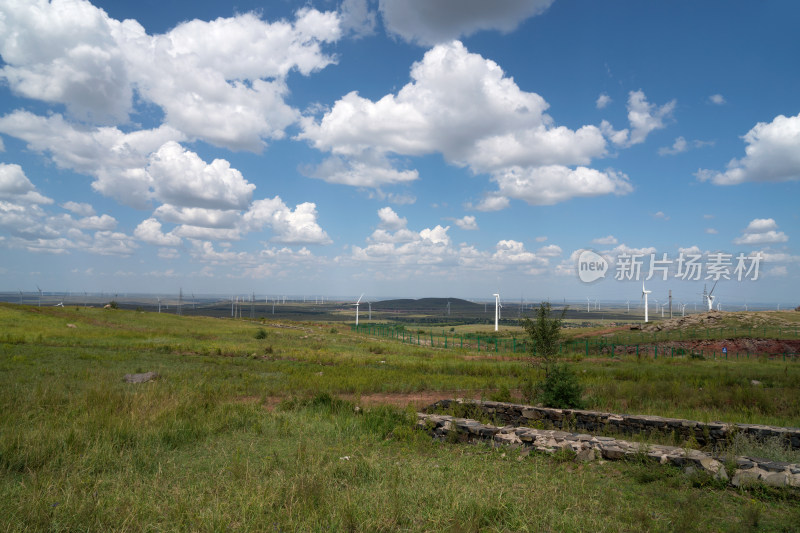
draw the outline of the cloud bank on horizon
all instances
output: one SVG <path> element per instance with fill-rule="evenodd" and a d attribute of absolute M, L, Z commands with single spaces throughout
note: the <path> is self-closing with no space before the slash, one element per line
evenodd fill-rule
<path fill-rule="evenodd" d="M 752 54 L 770 54 L 777 70 L 750 64 L 756 82 L 743 88 L 721 73 L 709 73 L 686 86 L 677 76 L 711 60 L 735 61 L 736 49 L 696 58 L 686 48 L 722 35 L 693 34 L 680 45 L 664 32 L 621 50 L 609 35 L 636 31 L 615 9 L 582 2 L 580 15 L 555 0 L 437 0 L 344 0 L 236 10 L 221 5 L 201 12 L 190 2 L 177 2 L 158 14 L 139 10 L 136 3 L 77 0 L 0 0 L 0 245 L 8 259 L 0 268 L 11 290 L 45 277 L 61 288 L 126 286 L 129 291 L 197 284 L 229 293 L 263 285 L 265 292 L 345 294 L 370 291 L 374 294 L 420 294 L 426 290 L 471 297 L 478 282 L 543 298 L 542 285 L 566 295 L 583 295 L 573 267 L 577 251 L 594 246 L 616 246 L 603 254 L 669 252 L 681 249 L 762 251 L 774 264 L 763 285 L 779 296 L 779 283 L 800 284 L 800 256 L 792 243 L 800 169 L 800 105 L 791 54 L 781 55 L 768 39 L 789 38 L 772 31 Z M 681 20 L 679 13 L 656 20 L 660 6 L 650 6 L 638 15 L 663 26 Z M 753 22 L 729 13 L 736 26 L 751 31 Z M 649 55 L 654 48 L 663 54 L 656 66 Z M 59 259 L 43 266 L 42 253 Z M 703 219 L 711 210 L 715 228 Z M 697 16 L 714 16 L 710 6 Z M 570 43 L 553 38 L 569 33 Z"/>

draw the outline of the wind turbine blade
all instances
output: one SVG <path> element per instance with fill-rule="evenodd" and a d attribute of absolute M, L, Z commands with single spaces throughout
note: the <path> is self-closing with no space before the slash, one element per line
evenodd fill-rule
<path fill-rule="evenodd" d="M 363 292 L 359 298 L 356 303 L 359 304 L 364 295 L 364 294 Z"/>
<path fill-rule="evenodd" d="M 718 281 L 719 280 L 717 280 L 712 288 L 712 289 L 709 294 L 710 297 L 711 295 L 711 293 L 712 295 L 715 288 Z"/>

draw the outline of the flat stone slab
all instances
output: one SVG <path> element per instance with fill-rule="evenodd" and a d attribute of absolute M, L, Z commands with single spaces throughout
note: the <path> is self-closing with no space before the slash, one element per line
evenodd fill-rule
<path fill-rule="evenodd" d="M 130 383 L 143 383 L 151 381 L 156 379 L 160 376 L 155 372 L 148 372 L 144 373 L 125 374 L 123 378 L 124 381 Z"/>
<path fill-rule="evenodd" d="M 573 432 L 594 432 L 605 427 L 626 433 L 659 432 L 668 435 L 674 432 L 682 438 L 694 440 L 703 446 L 712 446 L 716 444 L 725 444 L 733 434 L 739 432 L 757 439 L 779 438 L 793 449 L 800 449 L 800 428 L 789 428 L 756 424 L 734 424 L 717 421 L 705 422 L 647 415 L 620 414 L 578 409 L 556 409 L 514 403 L 461 399 L 446 399 L 436 402 L 424 410 L 429 412 L 461 404 L 473 406 L 502 423 L 523 426 L 530 424 L 532 420 L 545 422 L 559 429 L 568 429 Z"/>

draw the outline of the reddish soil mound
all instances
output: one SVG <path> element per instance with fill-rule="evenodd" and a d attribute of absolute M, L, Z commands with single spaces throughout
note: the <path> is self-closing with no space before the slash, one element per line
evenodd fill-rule
<path fill-rule="evenodd" d="M 694 353 L 709 356 L 715 353 L 717 357 L 722 357 L 723 348 L 727 348 L 728 357 L 768 356 L 772 357 L 785 355 L 795 357 L 800 356 L 800 340 L 786 340 L 743 338 L 735 338 L 733 339 L 711 340 L 674 341 L 655 343 L 660 354 L 671 354 L 673 350 L 677 352 L 681 350 L 686 354 Z M 614 353 L 636 353 L 636 345 L 618 346 L 614 346 Z M 640 352 L 647 346 L 652 348 L 653 344 L 639 344 Z M 605 354 L 611 351 L 610 346 L 603 350 Z"/>

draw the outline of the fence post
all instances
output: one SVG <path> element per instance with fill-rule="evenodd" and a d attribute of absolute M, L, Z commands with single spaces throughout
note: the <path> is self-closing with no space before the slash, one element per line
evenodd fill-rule
<path fill-rule="evenodd" d="M 584 342 L 586 342 L 586 347 L 585 345 L 586 351 L 586 356 L 588 359 L 589 353 L 589 343 L 588 339 Z"/>

